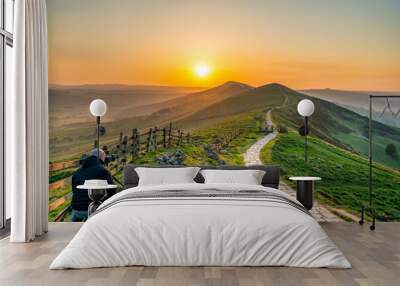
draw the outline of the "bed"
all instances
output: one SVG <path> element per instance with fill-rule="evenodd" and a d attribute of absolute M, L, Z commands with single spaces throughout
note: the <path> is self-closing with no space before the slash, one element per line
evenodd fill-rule
<path fill-rule="evenodd" d="M 200 173 L 194 178 L 195 183 L 175 184 L 164 184 L 148 186 L 138 186 L 139 178 L 134 165 L 126 165 L 124 172 L 124 190 L 104 202 L 82 227 L 72 240 L 50 265 L 50 269 L 108 267 L 140 265 L 149 266 L 276 266 L 350 268 L 351 264 L 315 220 L 302 205 L 277 189 L 279 184 L 279 168 L 275 166 L 227 167 L 200 167 L 204 169 L 265 170 L 260 186 L 232 183 L 204 183 L 204 179 Z"/>

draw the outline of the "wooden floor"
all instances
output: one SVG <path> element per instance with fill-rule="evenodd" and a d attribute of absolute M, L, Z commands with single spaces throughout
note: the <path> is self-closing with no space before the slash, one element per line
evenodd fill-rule
<path fill-rule="evenodd" d="M 273 285 L 380 285 L 388 286 L 393 285 L 400 285 L 400 223 L 379 223 L 375 232 L 369 231 L 368 227 L 344 222 L 328 222 L 321 224 L 352 264 L 353 268 L 348 270 L 336 269 L 311 269 L 280 267 L 133 267 L 78 270 L 48 270 L 48 266 L 54 258 L 68 242 L 80 227 L 80 223 L 52 223 L 48 234 L 35 242 L 27 244 L 10 244 L 7 238 L 0 241 L 0 286 L 30 285 L 74 286 L 89 285 L 138 285 L 142 286 L 163 285 L 171 286 L 188 285 L 225 285 L 229 286 L 240 285 L 250 286 Z"/>

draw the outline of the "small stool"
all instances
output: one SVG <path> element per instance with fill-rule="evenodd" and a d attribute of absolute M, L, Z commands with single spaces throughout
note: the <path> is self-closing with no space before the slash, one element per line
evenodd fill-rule
<path fill-rule="evenodd" d="M 117 187 L 116 185 L 96 186 L 83 185 L 79 185 L 78 187 L 77 185 L 77 189 L 84 189 L 88 190 L 88 194 L 89 198 L 93 201 L 89 204 L 88 209 L 88 216 L 89 216 L 97 210 L 97 209 L 101 204 L 103 199 L 106 197 L 107 193 L 107 189 L 112 189 Z"/>
<path fill-rule="evenodd" d="M 322 179 L 319 177 L 308 177 L 304 176 L 306 177 L 290 177 L 289 179 L 293 181 L 296 181 L 297 185 L 296 198 L 306 209 L 311 210 L 313 206 L 313 197 L 314 181 L 317 181 Z"/>

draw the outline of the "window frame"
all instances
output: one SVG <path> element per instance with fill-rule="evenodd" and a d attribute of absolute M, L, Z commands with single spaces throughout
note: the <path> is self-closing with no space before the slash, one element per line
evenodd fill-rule
<path fill-rule="evenodd" d="M 7 231 L 9 231 L 10 226 L 10 222 L 6 217 L 6 203 L 5 180 L 5 157 L 4 159 L 5 151 L 5 107 L 6 85 L 7 83 L 5 79 L 6 77 L 6 63 L 7 57 L 6 50 L 7 46 L 13 48 L 13 34 L 6 30 L 6 23 L 7 19 L 11 15 L 7 15 L 6 10 L 6 0 L 0 0 L 1 9 L 0 34 L 0 60 L 1 64 L 0 71 L 0 236 Z M 14 9 L 15 1 L 11 0 L 13 6 L 12 10 L 14 14 Z M 13 19 L 13 14 L 11 16 Z"/>

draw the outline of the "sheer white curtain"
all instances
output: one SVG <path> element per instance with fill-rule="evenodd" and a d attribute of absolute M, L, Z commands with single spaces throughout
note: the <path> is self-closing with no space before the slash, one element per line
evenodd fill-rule
<path fill-rule="evenodd" d="M 7 168 L 6 175 L 6 187 L 11 189 L 12 206 L 11 215 L 11 233 L 10 242 L 25 242 L 30 241 L 46 232 L 48 228 L 48 116 L 47 27 L 46 0 L 15 0 L 15 25 L 14 50 L 15 56 L 14 85 L 14 91 L 10 98 L 6 98 L 8 108 L 6 112 L 6 164 Z"/>

